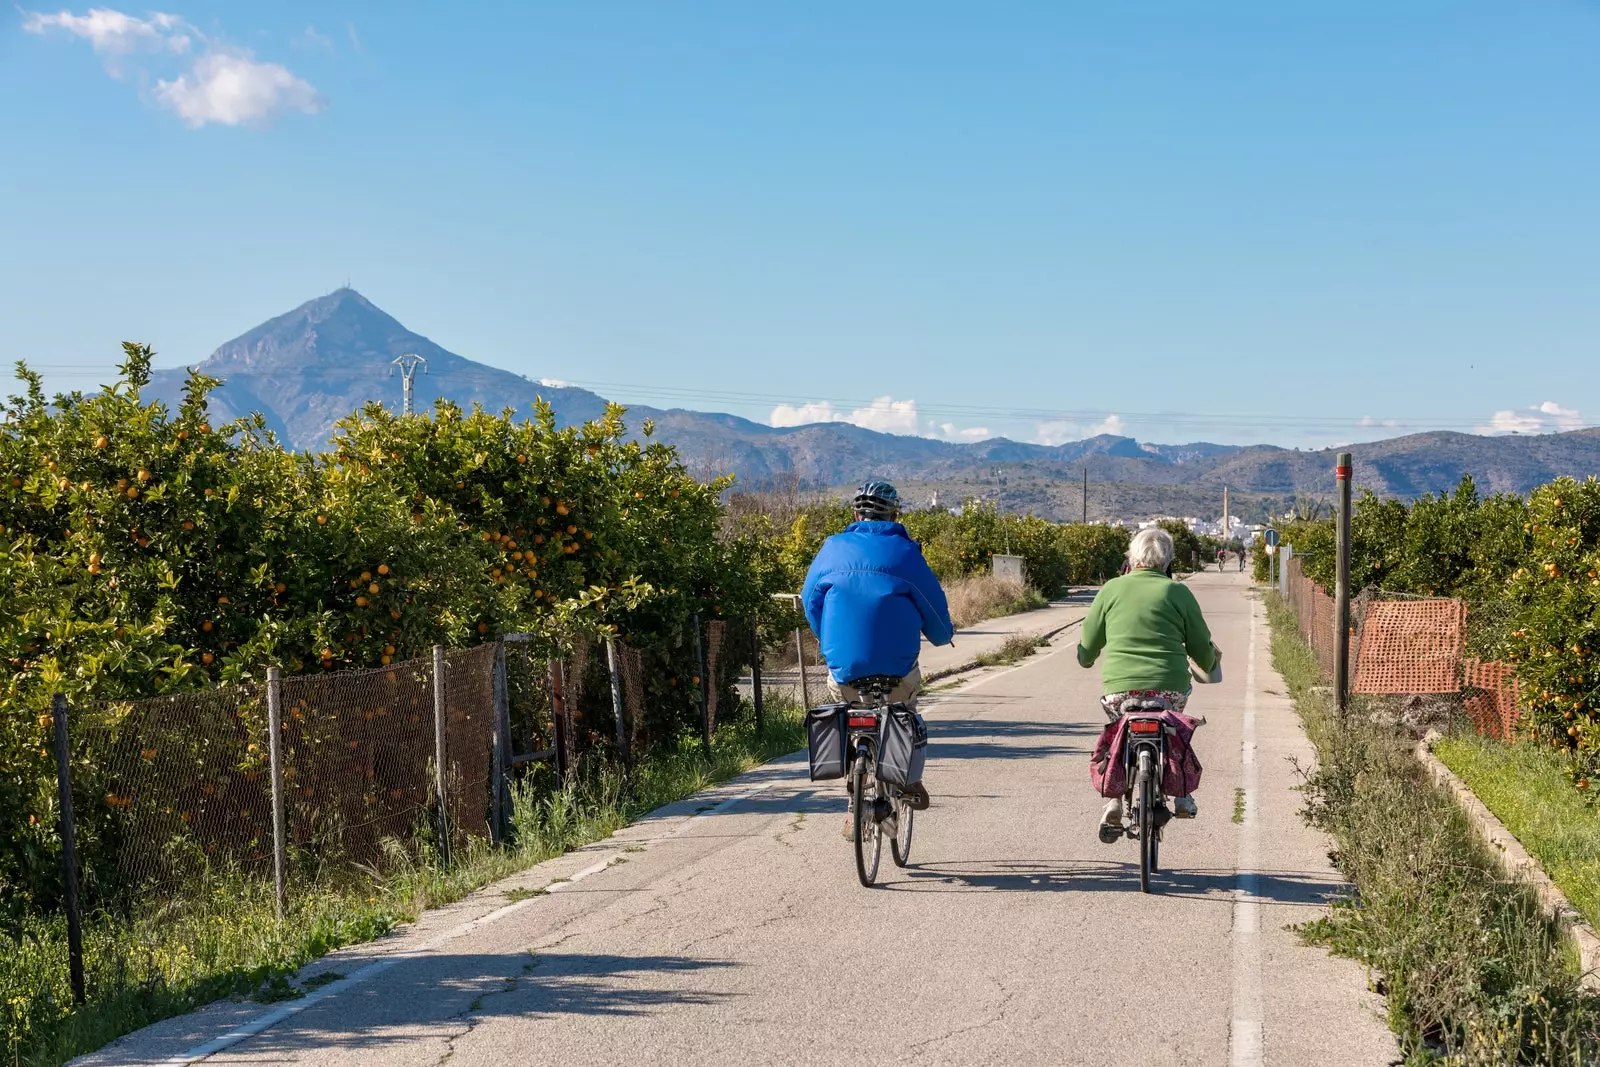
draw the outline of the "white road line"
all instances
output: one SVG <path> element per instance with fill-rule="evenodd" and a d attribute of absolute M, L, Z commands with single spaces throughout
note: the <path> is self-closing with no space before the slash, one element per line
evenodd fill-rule
<path fill-rule="evenodd" d="M 437 948 L 505 918 L 530 906 L 537 900 L 535 896 L 503 906 L 475 919 L 460 924 L 409 950 L 392 954 L 361 967 L 348 975 L 300 998 L 258 1016 L 211 1040 L 157 1063 L 156 1067 L 183 1067 L 206 1059 L 270 1028 L 401 963 L 418 959 Z M 680 835 L 702 818 L 717 814 L 772 785 L 768 782 L 728 797 L 713 807 L 688 818 L 672 833 L 662 840 Z M 607 869 L 623 857 L 619 850 L 567 878 L 547 884 L 546 892 L 553 893 Z"/>
<path fill-rule="evenodd" d="M 1233 990 L 1230 1035 L 1230 1062 L 1233 1067 L 1260 1067 L 1264 1062 L 1262 1010 L 1259 875 L 1259 805 L 1256 731 L 1257 631 L 1258 613 L 1253 602 L 1250 616 L 1241 751 L 1244 810 L 1237 859 L 1237 891 L 1233 911 Z"/>

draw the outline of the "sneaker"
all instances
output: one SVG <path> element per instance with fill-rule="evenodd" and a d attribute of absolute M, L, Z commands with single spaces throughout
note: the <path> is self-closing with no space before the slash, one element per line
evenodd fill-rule
<path fill-rule="evenodd" d="M 1111 844 L 1121 838 L 1124 832 L 1123 821 L 1124 812 L 1123 803 L 1119 797 L 1108 802 L 1103 812 L 1099 830 L 1099 838 L 1102 843 Z"/>
<path fill-rule="evenodd" d="M 919 811 L 925 810 L 930 806 L 931 800 L 930 796 L 922 783 L 918 782 L 905 787 L 902 791 L 912 810 Z"/>
<path fill-rule="evenodd" d="M 1192 796 L 1173 798 L 1174 815 L 1178 818 L 1194 818 L 1197 814 L 1197 805 Z"/>
<path fill-rule="evenodd" d="M 850 842 L 854 842 L 856 837 L 854 811 L 851 810 L 847 812 L 842 832 L 843 837 Z"/>

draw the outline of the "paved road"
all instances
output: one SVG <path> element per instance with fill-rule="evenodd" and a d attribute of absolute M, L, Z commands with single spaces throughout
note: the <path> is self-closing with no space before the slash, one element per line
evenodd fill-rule
<path fill-rule="evenodd" d="M 1286 925 L 1310 919 L 1337 885 L 1320 838 L 1300 824 L 1290 756 L 1309 753 L 1268 657 L 1261 609 L 1241 575 L 1205 574 L 1191 581 L 1227 655 L 1225 683 L 1200 690 L 1191 708 L 1211 718 L 1199 736 L 1206 772 L 1199 819 L 1170 827 L 1159 895 L 1140 895 L 1133 845 L 1102 846 L 1093 834 L 1100 802 L 1087 785 L 1086 758 L 1099 724 L 1095 676 L 1076 667 L 1070 635 L 1052 651 L 926 700 L 934 740 L 928 778 L 935 806 L 919 820 L 911 869 L 886 868 L 881 889 L 861 889 L 839 829 L 845 804 L 839 789 L 806 781 L 802 759 L 783 760 L 419 923 L 416 929 L 321 964 L 349 977 L 286 1007 L 299 1013 L 210 1057 L 205 1063 L 330 1065 L 695 1064 L 873 1063 L 1050 1065 L 1388 1064 L 1397 1054 L 1359 967 L 1302 945 Z M 260 1006 L 223 1005 L 149 1030 L 92 1063 L 155 1063 L 261 1016 Z M 550 892 L 510 904 L 503 890 L 520 885 Z M 1244 822 L 1233 822 L 1235 789 L 1245 789 Z"/>

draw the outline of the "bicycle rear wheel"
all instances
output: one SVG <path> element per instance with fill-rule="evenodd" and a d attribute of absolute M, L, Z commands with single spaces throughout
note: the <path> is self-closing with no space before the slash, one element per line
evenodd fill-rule
<path fill-rule="evenodd" d="M 1147 753 L 1141 753 L 1140 764 L 1136 786 L 1139 808 L 1140 862 L 1140 884 L 1142 893 L 1150 893 L 1150 877 L 1156 863 L 1156 823 L 1154 811 L 1154 784 L 1150 766 L 1150 759 Z"/>
<path fill-rule="evenodd" d="M 877 791 L 875 775 L 865 755 L 857 760 L 853 774 L 853 784 L 856 798 L 854 848 L 859 881 L 866 888 L 874 884 L 880 860 L 882 840 L 880 825 L 873 816 Z"/>
<path fill-rule="evenodd" d="M 904 796 L 895 799 L 897 821 L 895 837 L 891 841 L 891 855 L 896 866 L 903 868 L 908 866 L 913 832 L 914 811 Z"/>

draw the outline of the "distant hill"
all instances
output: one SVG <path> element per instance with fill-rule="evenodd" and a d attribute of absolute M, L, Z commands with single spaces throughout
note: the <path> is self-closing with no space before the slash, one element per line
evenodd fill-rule
<path fill-rule="evenodd" d="M 728 414 L 630 406 L 630 429 L 654 418 L 659 438 L 677 446 L 692 466 L 711 472 L 734 472 L 748 485 L 795 477 L 815 485 L 844 486 L 871 475 L 901 482 L 916 498 L 938 492 L 945 501 L 992 490 L 987 473 L 1000 463 L 1008 469 L 1007 506 L 1062 518 L 1082 514 L 1081 473 L 1090 473 L 1090 517 L 1122 517 L 1166 512 L 1210 517 L 1220 512 L 1223 485 L 1234 491 L 1236 515 L 1276 509 L 1296 496 L 1326 497 L 1334 491 L 1332 450 L 1300 451 L 1265 445 L 1244 447 L 1210 444 L 1152 445 L 1110 434 L 1051 447 L 998 439 L 960 444 L 873 431 L 841 422 L 777 428 Z M 459 356 L 407 328 L 352 289 L 343 288 L 281 315 L 220 346 L 199 368 L 226 383 L 212 395 L 213 412 L 223 420 L 259 410 L 284 443 L 302 451 L 322 448 L 338 419 L 375 398 L 397 406 L 400 382 L 390 379 L 392 359 L 413 352 L 428 360 L 428 374 L 416 377 L 418 408 L 428 408 L 436 397 L 528 414 L 537 396 L 549 401 L 562 424 L 582 423 L 602 413 L 606 400 L 583 388 L 548 385 Z M 1523 492 L 1560 474 L 1600 474 L 1600 429 L 1548 435 L 1490 437 L 1444 432 L 1417 434 L 1354 447 L 1357 485 L 1403 498 L 1450 489 L 1469 471 L 1485 490 Z M 158 370 L 146 394 L 177 403 L 186 371 Z"/>

